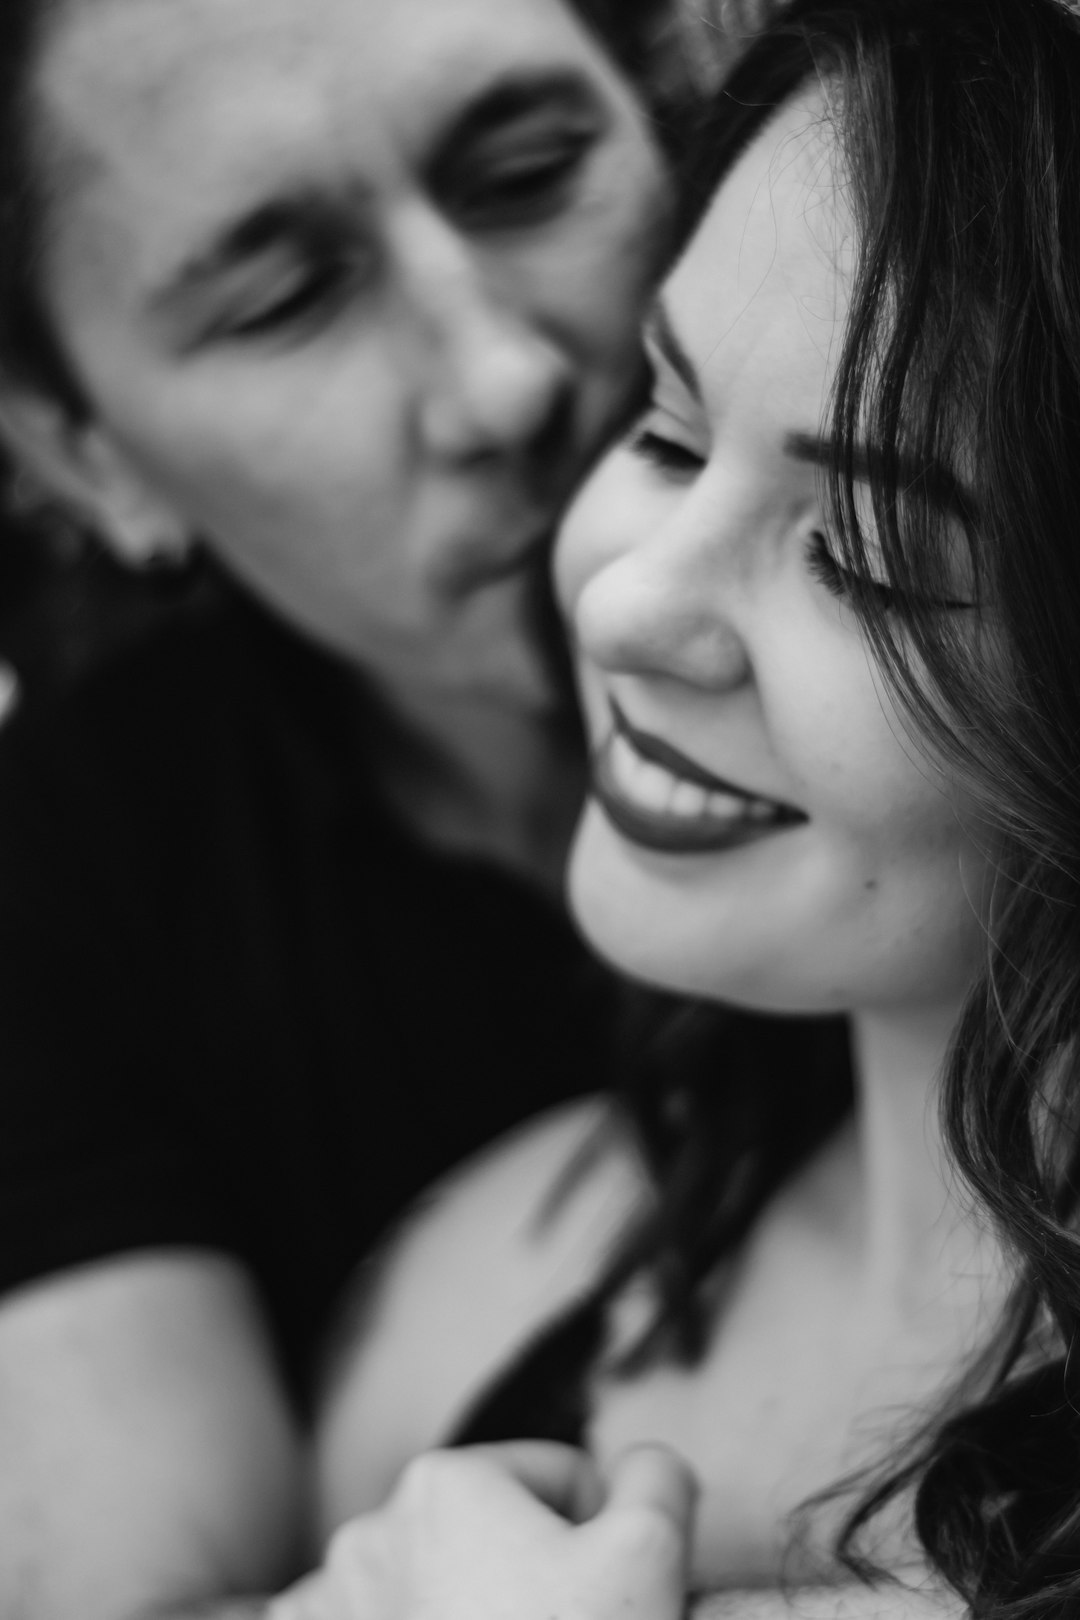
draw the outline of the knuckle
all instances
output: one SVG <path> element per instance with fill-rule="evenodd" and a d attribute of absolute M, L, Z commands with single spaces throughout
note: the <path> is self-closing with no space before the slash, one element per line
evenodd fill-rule
<path fill-rule="evenodd" d="M 346 1566 L 353 1562 L 363 1540 L 363 1530 L 362 1521 L 354 1519 L 339 1526 L 332 1534 L 327 1544 L 324 1561 L 330 1567 Z"/>
<path fill-rule="evenodd" d="M 623 1509 L 612 1521 L 610 1530 L 621 1557 L 663 1578 L 681 1571 L 686 1557 L 685 1536 L 667 1515 L 646 1506 L 634 1506 Z"/>
<path fill-rule="evenodd" d="M 358 1532 L 356 1520 L 348 1520 L 333 1531 L 327 1546 L 327 1556 L 331 1557 L 347 1553 L 357 1539 Z"/>
<path fill-rule="evenodd" d="M 418 1508 L 437 1497 L 456 1480 L 460 1480 L 462 1461 L 453 1451 L 437 1450 L 421 1454 L 411 1459 L 402 1470 L 394 1493 L 395 1497 L 405 1509 Z"/>

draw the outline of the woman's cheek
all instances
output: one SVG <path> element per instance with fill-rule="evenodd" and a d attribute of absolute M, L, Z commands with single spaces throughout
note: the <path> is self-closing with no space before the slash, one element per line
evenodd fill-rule
<path fill-rule="evenodd" d="M 585 721 L 587 740 L 590 747 L 595 747 L 604 741 L 611 729 L 612 721 L 609 703 L 597 669 L 585 655 L 579 652 L 575 659 L 575 670 L 579 699 Z"/>
<path fill-rule="evenodd" d="M 623 444 L 609 451 L 580 490 L 563 520 L 555 552 L 554 573 L 557 598 L 572 630 L 574 613 L 580 594 L 594 576 L 652 534 L 664 520 L 664 506 L 655 489 L 650 489 L 646 470 Z"/>

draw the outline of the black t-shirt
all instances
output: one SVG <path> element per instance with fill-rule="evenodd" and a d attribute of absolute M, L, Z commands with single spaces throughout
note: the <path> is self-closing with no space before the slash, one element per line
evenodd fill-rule
<path fill-rule="evenodd" d="M 232 601 L 130 648 L 60 699 L 26 707 L 0 735 L 0 1290 L 75 1263 L 152 1245 L 204 1245 L 240 1257 L 257 1279 L 288 1375 L 299 1388 L 338 1291 L 358 1258 L 405 1201 L 462 1155 L 541 1106 L 609 1084 L 609 983 L 558 910 L 507 874 L 425 852 L 384 816 L 366 783 L 355 684 L 338 665 L 244 602 Z"/>

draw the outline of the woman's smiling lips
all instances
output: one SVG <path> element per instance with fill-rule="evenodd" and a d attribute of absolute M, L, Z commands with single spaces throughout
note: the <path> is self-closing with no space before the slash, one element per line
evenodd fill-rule
<path fill-rule="evenodd" d="M 594 753 L 592 764 L 592 788 L 595 798 L 616 829 L 630 841 L 661 852 L 692 854 L 725 850 L 805 822 L 808 818 L 788 804 L 750 793 L 709 772 L 668 743 L 634 727 L 614 700 L 610 700 L 613 725 L 610 734 Z"/>

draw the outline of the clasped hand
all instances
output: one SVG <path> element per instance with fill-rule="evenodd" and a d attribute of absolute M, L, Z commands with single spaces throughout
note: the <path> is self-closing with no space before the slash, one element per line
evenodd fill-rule
<path fill-rule="evenodd" d="M 604 1481 L 588 1457 L 568 1447 L 531 1442 L 428 1454 L 410 1464 L 384 1508 L 350 1521 L 334 1535 L 321 1568 L 271 1603 L 268 1620 L 678 1620 L 684 1612 L 688 1553 L 696 1487 L 686 1466 L 662 1446 L 642 1446 L 625 1453 Z"/>

